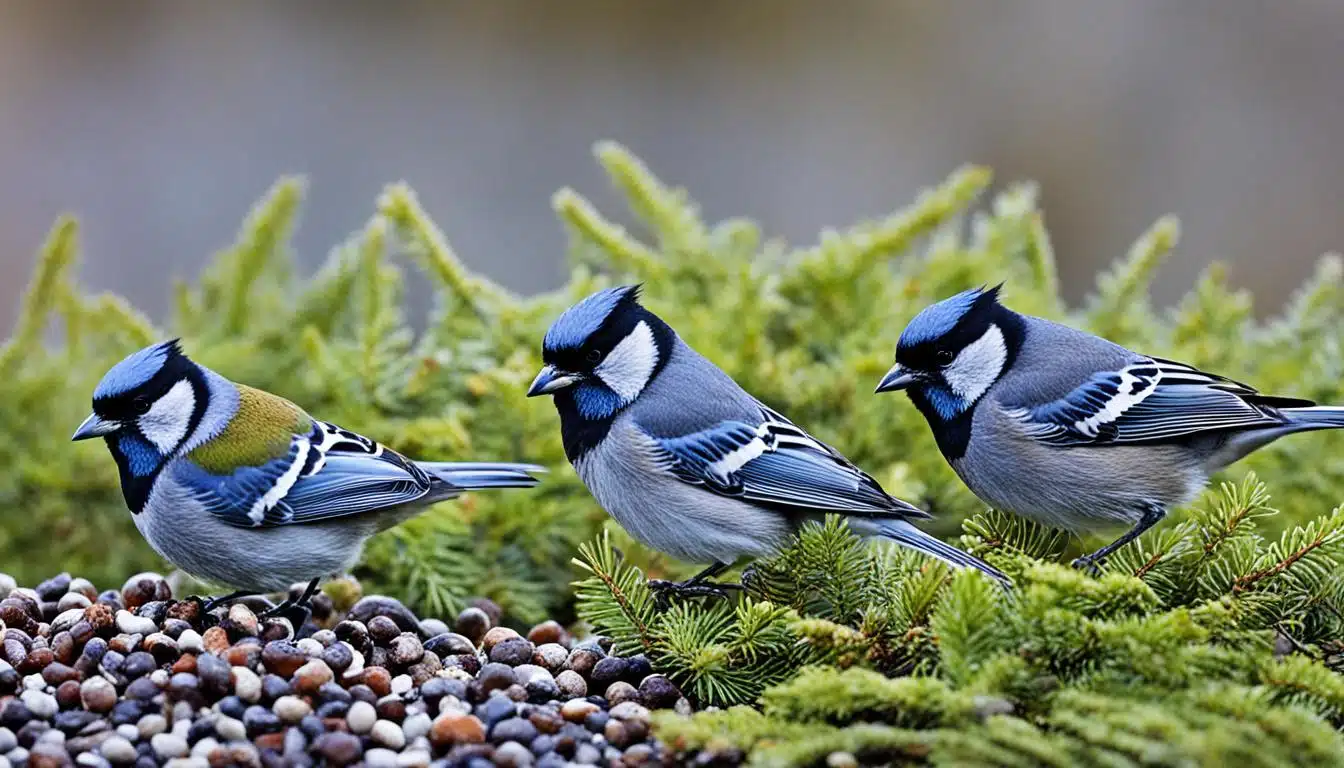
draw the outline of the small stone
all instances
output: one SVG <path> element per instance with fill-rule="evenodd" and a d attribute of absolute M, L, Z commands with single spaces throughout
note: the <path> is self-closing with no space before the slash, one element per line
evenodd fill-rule
<path fill-rule="evenodd" d="M 356 677 L 358 683 L 368 686 L 378 698 L 384 696 L 391 692 L 391 675 L 384 667 L 376 666 L 371 666 L 362 670 Z"/>
<path fill-rule="evenodd" d="M 282 720 L 288 723 L 297 723 L 305 716 L 312 712 L 312 708 L 304 699 L 291 695 L 279 697 L 272 706 L 274 713 Z"/>
<path fill-rule="evenodd" d="M 247 735 L 246 727 L 241 720 L 226 716 L 221 716 L 215 720 L 215 730 L 219 737 L 226 741 L 240 741 L 246 739 Z"/>
<path fill-rule="evenodd" d="M 399 722 L 405 717 L 407 709 L 406 703 L 400 695 L 393 693 L 378 700 L 375 704 L 375 708 L 379 718 Z"/>
<path fill-rule="evenodd" d="M 398 764 L 397 753 L 389 749 L 379 748 L 375 748 L 365 751 L 363 763 L 366 768 L 395 768 Z"/>
<path fill-rule="evenodd" d="M 394 621 L 401 631 L 415 631 L 418 627 L 418 621 L 412 612 L 405 607 L 401 602 L 393 598 L 377 595 L 371 595 L 362 598 L 351 608 L 348 615 L 349 619 L 362 622 L 367 625 L 374 616 L 384 616 Z"/>
<path fill-rule="evenodd" d="M 590 676 L 592 682 L 604 685 L 617 681 L 624 677 L 629 663 L 623 658 L 609 656 L 600 660 L 593 666 Z"/>
<path fill-rule="evenodd" d="M 466 637 L 474 644 L 480 644 L 486 634 L 490 629 L 492 625 L 491 619 L 486 612 L 476 607 L 469 607 L 461 612 L 456 619 L 453 630 Z"/>
<path fill-rule="evenodd" d="M 597 712 L 601 709 L 598 705 L 584 699 L 573 699 L 561 705 L 560 714 L 566 720 L 573 723 L 583 723 L 590 714 Z"/>
<path fill-rule="evenodd" d="M 146 636 L 143 641 L 143 648 L 150 653 L 158 664 L 170 663 L 178 658 L 180 654 L 177 642 L 162 632 L 155 632 Z"/>
<path fill-rule="evenodd" d="M 140 718 L 136 725 L 138 731 L 141 739 L 149 739 L 156 735 L 167 731 L 167 720 L 160 714 L 147 714 Z"/>
<path fill-rule="evenodd" d="M 41 672 L 42 679 L 49 685 L 54 686 L 58 686 L 64 682 L 76 680 L 79 676 L 79 672 L 67 665 L 56 661 L 53 661 L 44 667 Z"/>
<path fill-rule="evenodd" d="M 225 630 L 229 637 L 236 639 L 243 637 L 256 636 L 259 631 L 259 622 L 253 611 L 246 605 L 240 602 L 231 605 L 225 618 L 218 625 Z"/>
<path fill-rule="evenodd" d="M 340 674 L 349 669 L 353 661 L 353 650 L 349 644 L 340 641 L 336 641 L 321 650 L 319 656 L 335 674 Z"/>
<path fill-rule="evenodd" d="M 92 605 L 92 601 L 87 597 L 79 593 L 73 592 L 62 595 L 56 603 L 57 612 L 68 613 L 73 610 L 81 610 Z"/>
<path fill-rule="evenodd" d="M 395 723 L 388 720 L 376 720 L 370 732 L 370 736 L 373 741 L 394 750 L 401 750 L 405 745 L 406 739 L 401 727 Z"/>
<path fill-rule="evenodd" d="M 528 748 L 515 741 L 507 741 L 497 747 L 493 756 L 494 764 L 503 768 L 526 768 L 533 764 L 533 754 Z"/>
<path fill-rule="evenodd" d="M 296 647 L 311 658 L 320 657 L 325 648 L 320 642 L 314 640 L 310 637 L 306 637 L 295 641 Z"/>
<path fill-rule="evenodd" d="M 204 646 L 202 636 L 193 629 L 184 629 L 178 637 L 178 645 L 180 650 L 185 653 L 200 653 L 204 650 Z"/>
<path fill-rule="evenodd" d="M 36 689 L 28 689 L 21 694 L 20 699 L 33 716 L 44 720 L 49 719 L 57 713 L 58 707 L 56 699 L 51 695 Z"/>
<path fill-rule="evenodd" d="M 102 742 L 99 748 L 100 754 L 111 763 L 118 764 L 132 763 L 136 760 L 137 753 L 132 743 L 120 735 L 113 735 Z"/>
<path fill-rule="evenodd" d="M 266 674 L 261 678 L 262 682 L 262 700 L 265 702 L 272 702 L 282 696 L 290 694 L 294 692 L 290 682 L 279 676 L 271 674 Z"/>
<path fill-rule="evenodd" d="M 263 652 L 263 644 L 253 638 L 246 638 L 216 654 L 226 661 L 232 667 L 241 666 L 256 669 L 261 659 Z"/>
<path fill-rule="evenodd" d="M 542 670 L 542 674 L 534 675 L 524 687 L 527 693 L 528 700 L 538 703 L 544 703 L 559 698 L 561 694 L 559 686 L 549 672 Z"/>
<path fill-rule="evenodd" d="M 222 654 L 229 648 L 230 644 L 227 632 L 221 626 L 216 626 L 206 629 L 202 636 L 203 640 L 203 649 L 208 653 Z"/>
<path fill-rule="evenodd" d="M 410 632 L 404 632 L 393 638 L 390 647 L 393 662 L 403 667 L 419 661 L 423 655 L 424 648 L 418 636 Z"/>
<path fill-rule="evenodd" d="M 281 731 L 284 725 L 278 716 L 271 710 L 259 705 L 252 705 L 244 713 L 243 722 L 249 736 L 254 736 L 265 733 L 273 733 Z"/>
<path fill-rule="evenodd" d="M 477 676 L 477 680 L 485 692 L 506 688 L 514 683 L 514 676 L 512 668 L 504 664 L 492 662 L 483 666 Z"/>
<path fill-rule="evenodd" d="M 406 717 L 401 726 L 404 735 L 407 741 L 413 741 L 418 738 L 428 735 L 432 726 L 432 720 L 428 714 L 421 712 L 417 712 Z"/>
<path fill-rule="evenodd" d="M 117 692 L 112 684 L 102 676 L 88 678 L 80 684 L 79 695 L 85 709 L 91 712 L 102 713 L 110 712 L 117 702 Z"/>
<path fill-rule="evenodd" d="M 599 710 L 591 713 L 585 718 L 583 724 L 586 729 L 594 733 L 604 733 L 607 724 L 610 720 L 610 716 L 608 712 Z"/>
<path fill-rule="evenodd" d="M 120 668 L 120 672 L 130 679 L 134 679 L 150 674 L 158 668 L 159 664 L 151 654 L 143 651 L 135 651 L 126 656 Z M 106 666 L 107 659 L 106 655 L 104 661 Z"/>
<path fill-rule="evenodd" d="M 270 617 L 261 622 L 258 636 L 264 643 L 278 640 L 289 640 L 294 638 L 296 633 L 290 619 L 283 617 Z"/>
<path fill-rule="evenodd" d="M 181 756 L 187 754 L 188 746 L 186 740 L 170 733 L 161 733 L 153 736 L 151 740 L 151 745 L 155 753 L 159 758 L 164 760 Z"/>
<path fill-rule="evenodd" d="M 56 616 L 51 623 L 51 631 L 54 633 L 65 632 L 70 630 L 79 622 L 84 619 L 85 612 L 84 608 L 73 607 L 62 611 Z"/>
<path fill-rule="evenodd" d="M 309 656 L 294 644 L 287 640 L 279 640 L 266 643 L 262 651 L 261 659 L 267 670 L 275 674 L 288 678 L 293 676 L 303 666 L 309 661 Z"/>
<path fill-rule="evenodd" d="M 172 595 L 171 589 L 164 578 L 157 573 L 145 572 L 130 577 L 124 584 L 120 592 L 122 601 L 127 609 L 133 611 L 145 604 L 152 601 L 162 601 L 170 599 Z"/>
<path fill-rule="evenodd" d="M 370 637 L 377 645 L 388 646 L 397 638 L 401 631 L 394 620 L 387 616 L 377 615 L 367 620 L 367 625 Z"/>
<path fill-rule="evenodd" d="M 633 736 L 630 731 L 622 721 L 615 719 L 610 719 L 606 723 L 601 732 L 609 744 L 619 749 L 623 749 L 633 743 Z"/>
<path fill-rule="evenodd" d="M 607 699 L 609 706 L 627 702 L 637 702 L 639 699 L 639 693 L 633 686 L 626 682 L 622 681 L 616 681 L 607 687 L 603 695 Z"/>
<path fill-rule="evenodd" d="M 231 667 L 231 676 L 235 694 L 244 702 L 255 703 L 261 698 L 261 681 L 257 674 L 250 669 L 240 666 Z"/>
<path fill-rule="evenodd" d="M 535 649 L 533 643 L 520 637 L 500 639 L 490 647 L 489 657 L 492 662 L 507 664 L 513 666 L 530 663 Z M 497 628 L 490 632 L 495 632 L 503 628 Z M 489 635 L 487 635 L 487 644 L 489 644 Z"/>
<path fill-rule="evenodd" d="M 639 685 L 640 698 L 645 705 L 651 708 L 671 708 L 681 696 L 680 690 L 666 677 L 660 674 L 653 674 L 644 678 Z"/>
<path fill-rule="evenodd" d="M 116 612 L 116 626 L 119 631 L 126 634 L 134 634 L 145 635 L 157 631 L 157 626 L 152 619 L 138 616 L 126 610 Z"/>
<path fill-rule="evenodd" d="M 518 717 L 511 717 L 503 720 L 494 725 L 490 730 L 490 738 L 492 742 L 498 744 L 508 741 L 514 741 L 522 743 L 529 743 L 537 736 L 538 732 L 536 728 L 529 720 Z"/>
<path fill-rule="evenodd" d="M 568 657 L 569 651 L 557 643 L 546 643 L 537 646 L 533 654 L 532 663 L 542 667 L 553 673 L 559 672 L 563 668 Z"/>
<path fill-rule="evenodd" d="M 587 684 L 583 677 L 575 671 L 566 669 L 560 672 L 554 677 L 562 697 L 569 699 L 581 698 L 587 695 Z"/>
<path fill-rule="evenodd" d="M 430 740 L 435 747 L 445 749 L 456 744 L 467 744 L 484 743 L 486 734 L 484 726 L 476 717 L 455 712 L 444 712 L 434 720 L 430 733 Z"/>
<path fill-rule="evenodd" d="M 363 753 L 363 749 L 359 738 L 350 734 L 338 732 L 327 732 L 318 737 L 313 744 L 313 749 L 326 760 L 328 765 L 343 766 L 351 764 L 359 760 Z"/>
<path fill-rule="evenodd" d="M 576 648 L 570 652 L 566 664 L 567 668 L 586 678 L 591 674 L 595 666 L 604 656 L 599 652 L 588 648 Z"/>
<path fill-rule="evenodd" d="M 650 717 L 650 713 L 648 709 L 639 703 L 632 701 L 627 701 L 612 706 L 609 713 L 613 718 L 624 720 L 637 720 L 647 723 Z"/>
<path fill-rule="evenodd" d="M 548 644 L 558 644 L 566 634 L 563 626 L 553 620 L 548 620 L 535 626 L 528 632 L 527 639 L 537 645 Z"/>
<path fill-rule="evenodd" d="M 520 635 L 515 631 L 507 627 L 494 627 L 485 633 L 481 641 L 482 650 L 488 654 L 496 645 L 506 640 L 515 639 L 522 639 Z"/>
<path fill-rule="evenodd" d="M 334 676 L 330 668 L 320 659 L 312 659 L 300 667 L 294 674 L 294 687 L 297 692 L 308 695 L 315 695 L 322 685 L 332 681 Z"/>
<path fill-rule="evenodd" d="M 346 716 L 346 721 L 351 732 L 358 734 L 364 734 L 370 732 L 377 718 L 376 711 L 372 704 L 364 701 L 357 701 L 351 704 Z"/>

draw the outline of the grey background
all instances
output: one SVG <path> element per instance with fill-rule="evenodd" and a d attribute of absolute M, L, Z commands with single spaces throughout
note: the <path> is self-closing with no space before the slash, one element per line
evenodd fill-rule
<path fill-rule="evenodd" d="M 549 195 L 572 184 L 612 213 L 619 210 L 588 150 L 595 139 L 625 142 L 669 182 L 688 187 L 711 218 L 748 214 L 794 242 L 811 242 L 819 228 L 886 213 L 966 160 L 991 164 L 1001 180 L 1037 178 L 1070 298 L 1084 294 L 1097 267 L 1111 260 L 1158 215 L 1176 211 L 1186 223 L 1182 249 L 1160 275 L 1157 297 L 1172 301 L 1210 259 L 1231 262 L 1234 282 L 1257 289 L 1262 310 L 1279 302 L 1325 250 L 1344 248 L 1344 1 L 1134 0 L 1124 3 L 1064 0 L 643 2 L 79 2 L 75 0 L 0 0 L 0 330 L 8 325 L 36 248 L 55 214 L 70 209 L 85 222 L 84 282 L 124 293 L 156 316 L 165 309 L 172 277 L 193 277 L 213 251 L 229 242 L 246 208 L 282 171 L 308 174 L 311 194 L 296 245 L 306 266 L 365 220 L 383 183 L 403 178 L 412 183 L 465 260 L 522 291 L 540 290 L 562 282 L 564 238 L 549 209 Z"/>

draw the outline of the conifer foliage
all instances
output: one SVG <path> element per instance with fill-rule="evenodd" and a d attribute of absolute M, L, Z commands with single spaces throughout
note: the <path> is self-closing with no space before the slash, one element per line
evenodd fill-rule
<path fill-rule="evenodd" d="M 742 218 L 707 223 L 685 191 L 667 186 L 618 144 L 601 143 L 595 154 L 630 209 L 627 228 L 567 188 L 551 201 L 570 238 L 573 272 L 565 287 L 537 297 L 519 297 L 465 268 L 409 186 L 394 183 L 379 195 L 370 218 L 333 249 L 317 273 L 302 278 L 290 245 L 305 189 L 300 179 L 281 178 L 200 277 L 177 287 L 172 316 L 153 322 L 120 297 L 87 293 L 78 283 L 79 227 L 62 217 L 43 248 L 13 333 L 0 349 L 0 467 L 0 564 L 25 584 L 64 568 L 110 584 L 160 563 L 136 533 L 117 487 L 115 468 L 100 446 L 67 442 L 101 373 L 127 353 L 158 339 L 179 335 L 193 357 L 233 378 L 289 397 L 323 418 L 354 428 L 420 459 L 532 461 L 551 468 L 547 481 L 532 491 L 469 495 L 374 538 L 358 575 L 430 615 L 451 614 L 470 596 L 493 597 L 517 621 L 575 617 L 650 657 L 711 713 L 662 719 L 662 735 L 679 748 L 721 750 L 767 765 L 847 761 L 1025 765 L 1333 764 L 1344 756 L 1344 567 L 1344 434 L 1295 435 L 1236 464 L 1204 498 L 1115 555 L 1096 579 L 1061 565 L 1086 544 L 982 507 L 944 463 L 922 418 L 901 399 L 872 397 L 902 326 L 927 304 L 969 287 L 1005 281 L 1004 300 L 1016 309 L 1085 327 L 1145 353 L 1180 359 L 1281 394 L 1344 404 L 1344 261 L 1328 255 L 1285 309 L 1264 321 L 1216 264 L 1170 312 L 1152 306 L 1147 288 L 1179 238 L 1175 219 L 1161 218 L 1104 274 L 1080 309 L 1069 309 L 1059 295 L 1055 257 L 1032 184 L 1009 184 L 978 205 L 992 181 L 985 168 L 964 167 L 890 216 L 822 233 L 814 246 L 790 247 Z M 643 579 L 688 576 L 689 568 L 642 549 L 609 523 L 566 463 L 551 404 L 521 396 L 537 368 L 544 329 L 562 309 L 600 286 L 644 281 L 646 301 L 691 343 L 762 399 L 840 449 L 895 494 L 935 512 L 934 532 L 952 536 L 1014 577 L 1013 592 L 899 550 L 864 545 L 837 520 L 806 529 L 792 548 L 741 573 L 748 590 L 740 600 L 683 603 L 658 611 Z M 408 278 L 431 284 L 435 303 L 427 318 L 407 318 L 401 299 Z"/>

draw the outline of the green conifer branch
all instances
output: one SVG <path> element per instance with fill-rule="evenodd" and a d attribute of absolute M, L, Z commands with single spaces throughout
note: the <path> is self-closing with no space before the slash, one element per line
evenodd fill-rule
<path fill-rule="evenodd" d="M 71 216 L 61 216 L 52 227 L 40 250 L 35 272 L 21 300 L 19 317 L 13 333 L 0 349 L 0 373 L 9 374 L 17 363 L 27 357 L 36 354 L 51 314 L 70 279 L 69 275 L 78 256 L 78 225 Z"/>

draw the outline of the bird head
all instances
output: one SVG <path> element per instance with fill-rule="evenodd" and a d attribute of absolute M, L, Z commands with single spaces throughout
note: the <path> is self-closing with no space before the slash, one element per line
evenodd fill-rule
<path fill-rule="evenodd" d="M 1000 286 L 967 290 L 925 308 L 909 323 L 900 336 L 895 355 L 895 363 L 877 386 L 876 392 L 906 390 L 927 415 L 949 420 L 969 410 L 1008 367 L 1014 354 L 1020 334 L 1017 316 L 997 302 Z"/>
<path fill-rule="evenodd" d="M 183 354 L 176 339 L 145 348 L 130 355 L 110 369 L 98 384 L 93 396 L 92 412 L 78 428 L 71 439 L 80 440 L 103 437 L 123 470 L 123 477 L 150 477 L 187 439 L 199 422 L 206 407 L 207 389 L 200 369 Z"/>
<path fill-rule="evenodd" d="M 543 367 L 529 388 L 528 396 L 552 395 L 563 412 L 570 407 L 582 418 L 595 421 L 607 419 L 636 400 L 666 363 L 675 337 L 672 329 L 638 302 L 640 285 L 604 289 L 590 295 L 564 312 L 550 327 L 543 341 Z"/>

